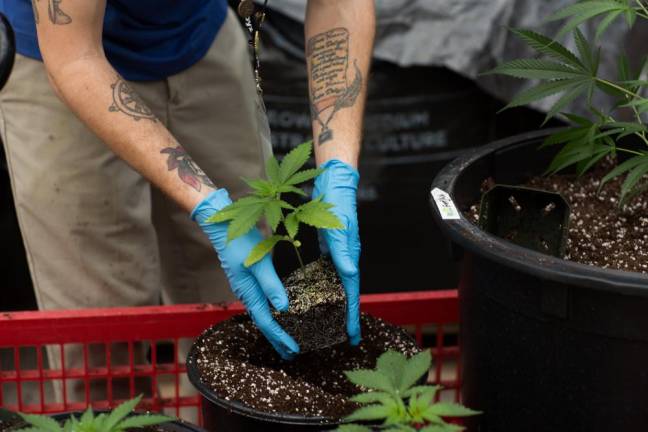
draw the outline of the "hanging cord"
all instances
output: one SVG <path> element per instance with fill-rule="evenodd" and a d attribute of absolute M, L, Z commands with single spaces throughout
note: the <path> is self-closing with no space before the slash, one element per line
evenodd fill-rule
<path fill-rule="evenodd" d="M 263 5 L 259 8 L 254 4 L 253 0 L 241 0 L 238 6 L 238 15 L 245 20 L 245 25 L 250 35 L 249 44 L 252 49 L 254 72 L 257 92 L 261 95 L 263 93 L 261 85 L 259 52 L 260 46 L 260 31 L 265 18 L 267 4 L 268 0 L 264 0 Z"/>

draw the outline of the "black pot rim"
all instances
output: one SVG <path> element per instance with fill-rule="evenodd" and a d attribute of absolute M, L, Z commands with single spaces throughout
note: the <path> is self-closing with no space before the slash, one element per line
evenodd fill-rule
<path fill-rule="evenodd" d="M 616 292 L 624 294 L 648 296 L 648 276 L 640 273 L 608 269 L 578 263 L 547 255 L 521 247 L 482 231 L 479 227 L 469 221 L 461 214 L 458 220 L 443 220 L 434 200 L 430 194 L 430 204 L 435 221 L 442 231 L 454 242 L 469 251 L 524 273 L 562 283 L 568 283 L 575 286 Z M 562 129 L 562 127 L 522 134 L 494 142 L 468 151 L 444 167 L 435 178 L 431 187 L 431 191 L 438 188 L 446 192 L 454 199 L 455 186 L 462 172 L 479 160 L 489 155 L 510 147 L 528 145 L 532 142 L 540 141 L 548 135 Z"/>
<path fill-rule="evenodd" d="M 257 420 L 294 425 L 337 425 L 341 424 L 341 420 L 328 417 L 314 416 L 305 417 L 300 415 L 290 414 L 268 413 L 250 407 L 240 402 L 232 400 L 226 400 L 218 397 L 214 391 L 201 381 L 196 361 L 197 353 L 197 345 L 194 341 L 187 356 L 186 364 L 187 376 L 194 387 L 200 392 L 201 396 L 210 402 L 222 408 L 232 412 L 250 417 Z M 209 328 L 205 332 L 209 331 L 221 324 L 219 323 Z"/>

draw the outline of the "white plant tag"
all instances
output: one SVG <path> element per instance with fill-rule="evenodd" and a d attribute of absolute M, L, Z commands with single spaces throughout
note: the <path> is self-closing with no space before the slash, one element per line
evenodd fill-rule
<path fill-rule="evenodd" d="M 460 215 L 456 208 L 452 199 L 446 192 L 438 188 L 436 188 L 431 191 L 432 196 L 436 203 L 438 209 L 441 215 L 442 219 L 447 220 L 456 220 L 460 219 Z"/>

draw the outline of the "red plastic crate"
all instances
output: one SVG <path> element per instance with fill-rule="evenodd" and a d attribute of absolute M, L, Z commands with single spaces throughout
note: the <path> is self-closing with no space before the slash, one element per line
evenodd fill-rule
<path fill-rule="evenodd" d="M 0 379 L 0 406 L 16 411 L 39 413 L 52 413 L 83 410 L 90 404 L 97 409 L 109 408 L 119 403 L 112 390 L 116 382 L 128 380 L 127 390 L 131 398 L 135 395 L 135 381 L 145 376 L 150 381 L 151 395 L 142 401 L 142 407 L 153 410 L 159 410 L 200 423 L 200 398 L 194 394 L 183 394 L 180 383 L 186 371 L 183 358 L 178 357 L 178 341 L 195 337 L 212 324 L 244 311 L 241 305 L 220 306 L 200 304 L 196 305 L 116 308 L 63 311 L 0 313 Z M 362 310 L 412 331 L 420 345 L 432 348 L 434 363 L 429 380 L 445 387 L 440 398 L 458 400 L 460 388 L 458 332 L 458 303 L 456 290 L 366 295 L 362 298 Z M 61 363 L 66 365 L 62 347 L 74 344 L 80 346 L 83 354 L 83 368 L 50 368 L 46 366 L 45 346 L 52 347 L 61 354 Z M 127 346 L 128 358 L 127 364 L 114 365 L 111 359 L 112 345 L 120 342 Z M 133 352 L 135 343 L 150 343 L 150 360 L 140 363 L 135 362 Z M 72 380 L 86 389 L 83 400 L 71 401 L 68 397 L 68 388 Z M 107 357 L 102 365 L 89 364 L 88 351 L 102 346 Z M 105 385 L 106 395 L 99 400 L 91 400 L 89 388 L 90 382 Z M 161 358 L 159 345 L 164 340 L 172 349 L 172 355 Z M 47 389 L 54 382 L 60 390 L 59 401 L 49 396 Z M 24 365 L 27 355 L 32 359 L 32 365 Z M 166 393 L 160 390 L 162 382 L 166 387 Z"/>

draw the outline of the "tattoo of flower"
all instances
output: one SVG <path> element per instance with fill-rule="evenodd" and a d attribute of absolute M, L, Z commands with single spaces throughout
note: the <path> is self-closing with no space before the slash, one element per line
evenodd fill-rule
<path fill-rule="evenodd" d="M 169 171 L 178 170 L 178 175 L 182 181 L 192 187 L 197 191 L 200 191 L 203 184 L 214 189 L 216 187 L 213 183 L 191 158 L 181 146 L 174 147 L 168 147 L 161 150 L 161 153 L 168 154 L 167 165 Z"/>

